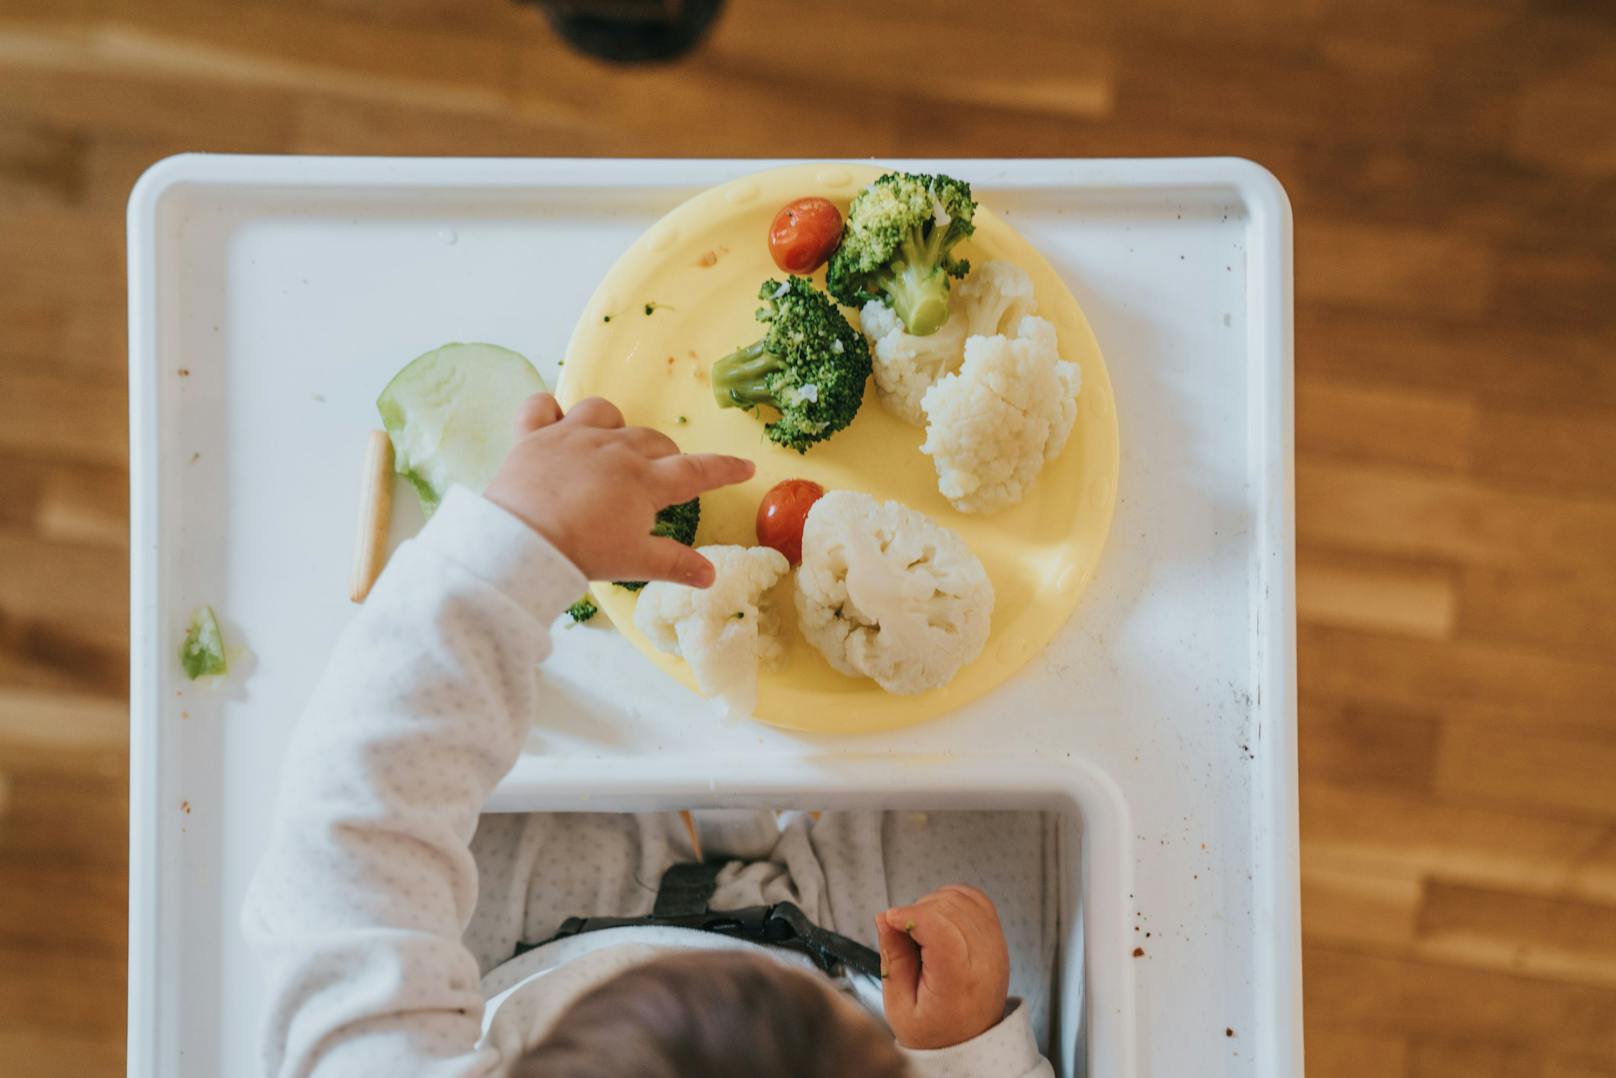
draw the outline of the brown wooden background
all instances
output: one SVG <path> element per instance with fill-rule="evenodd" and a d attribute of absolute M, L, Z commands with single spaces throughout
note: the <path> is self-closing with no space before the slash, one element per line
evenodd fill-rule
<path fill-rule="evenodd" d="M 126 571 L 123 205 L 132 180 L 155 158 L 181 150 L 457 154 L 1012 155 L 1245 154 L 1270 166 L 1288 187 L 1297 215 L 1298 463 L 1305 971 L 1310 1073 L 1316 1076 L 1616 1076 L 1616 6 L 1602 0 L 996 0 L 739 0 L 702 54 L 675 69 L 618 74 L 567 53 L 534 14 L 499 0 L 0 0 L 0 1074 L 83 1077 L 121 1070 L 124 1002 Z"/>

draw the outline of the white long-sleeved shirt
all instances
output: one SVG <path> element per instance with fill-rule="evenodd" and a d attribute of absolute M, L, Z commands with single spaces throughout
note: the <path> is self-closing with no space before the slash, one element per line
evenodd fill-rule
<path fill-rule="evenodd" d="M 474 494 L 456 488 L 417 538 L 402 545 L 338 644 L 292 741 L 283 775 L 274 833 L 243 910 L 243 930 L 265 965 L 264 1066 L 274 1076 L 386 1074 L 467 1078 L 498 1074 L 544 1035 L 572 998 L 631 966 L 677 949 L 734 947 L 734 941 L 667 929 L 625 929 L 564 941 L 514 959 L 484 977 L 461 937 L 477 903 L 478 869 L 470 849 L 481 806 L 517 758 L 529 724 L 544 713 L 535 691 L 534 668 L 549 652 L 548 626 L 584 589 L 586 582 L 568 560 L 516 518 Z M 1025 1008 L 1014 1005 L 1000 1024 L 969 1042 L 945 1050 L 909 1053 L 916 1074 L 929 1078 L 1037 1078 L 1054 1073 L 1037 1049 Z M 788 952 L 757 948 L 785 964 L 799 961 Z"/>

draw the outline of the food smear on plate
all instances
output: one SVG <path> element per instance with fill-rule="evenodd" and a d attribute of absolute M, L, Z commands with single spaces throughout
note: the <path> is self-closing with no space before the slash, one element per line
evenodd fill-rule
<path fill-rule="evenodd" d="M 818 500 L 810 510 L 803 535 L 803 560 L 796 577 L 795 597 L 801 634 L 834 669 L 850 677 L 869 677 L 889 693 L 914 694 L 941 687 L 981 653 L 990 633 L 995 590 L 984 566 L 959 535 L 910 507 L 851 491 L 833 491 Z"/>
<path fill-rule="evenodd" d="M 181 645 L 179 656 L 182 670 L 188 679 L 194 681 L 206 677 L 224 677 L 229 669 L 222 633 L 214 612 L 210 606 L 202 606 L 194 612 Z"/>
<path fill-rule="evenodd" d="M 762 338 L 714 362 L 710 375 L 713 395 L 720 408 L 773 409 L 780 415 L 764 425 L 771 441 L 800 453 L 848 426 L 857 414 L 871 370 L 868 346 L 862 334 L 851 326 L 836 304 L 804 277 L 792 276 L 783 281 L 765 280 L 758 293 L 757 319 L 768 327 Z"/>
<path fill-rule="evenodd" d="M 759 545 L 770 547 L 780 552 L 792 566 L 799 565 L 802 557 L 802 535 L 807 515 L 812 506 L 826 492 L 820 484 L 807 479 L 786 479 L 774 485 L 760 501 L 755 523 L 755 529 Z"/>
<path fill-rule="evenodd" d="M 480 493 L 491 481 L 517 437 L 514 426 L 519 407 L 527 398 L 548 388 L 526 357 L 508 349 L 485 343 L 450 343 L 415 358 L 394 376 L 378 397 L 377 407 L 394 449 L 395 467 L 415 488 L 424 511 L 430 516 L 454 483 Z"/>
<path fill-rule="evenodd" d="M 748 717 L 756 710 L 759 667 L 770 668 L 779 662 L 783 653 L 777 634 L 778 616 L 769 600 L 769 591 L 789 570 L 787 562 L 778 551 L 765 547 L 715 545 L 696 548 L 715 566 L 715 581 L 705 590 L 665 581 L 650 582 L 641 593 L 634 614 L 634 626 L 659 650 L 682 658 L 688 664 L 703 695 L 719 699 L 729 713 Z"/>
<path fill-rule="evenodd" d="M 969 184 L 948 176 L 892 172 L 882 175 L 852 199 L 842 237 L 827 267 L 827 289 L 844 305 L 859 307 L 879 299 L 892 309 L 910 333 L 922 337 L 936 332 L 949 320 L 950 279 L 964 277 L 969 270 L 969 261 L 952 257 L 954 246 L 974 232 L 973 218 L 976 207 Z"/>
<path fill-rule="evenodd" d="M 826 262 L 839 243 L 842 232 L 842 217 L 836 206 L 827 199 L 816 197 L 807 197 L 794 200 L 780 209 L 771 223 L 768 235 L 768 247 L 775 264 L 783 271 L 793 274 L 809 274 Z"/>

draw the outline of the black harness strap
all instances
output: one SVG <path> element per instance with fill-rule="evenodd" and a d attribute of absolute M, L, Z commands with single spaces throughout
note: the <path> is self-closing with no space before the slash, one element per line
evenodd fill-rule
<path fill-rule="evenodd" d="M 672 865 L 661 879 L 652 914 L 642 917 L 572 917 L 563 922 L 554 937 L 544 943 L 611 928 L 652 926 L 693 929 L 769 945 L 783 947 L 806 954 L 820 970 L 835 977 L 845 970 L 879 978 L 881 971 L 880 954 L 853 939 L 819 928 L 792 902 L 727 911 L 711 910 L 708 905 L 716 889 L 720 864 L 696 863 Z M 517 955 L 545 944 L 518 944 Z"/>
<path fill-rule="evenodd" d="M 660 881 L 651 916 L 666 917 L 690 916 L 707 913 L 710 901 L 716 891 L 717 880 L 722 864 L 698 862 L 671 865 L 665 872 Z"/>

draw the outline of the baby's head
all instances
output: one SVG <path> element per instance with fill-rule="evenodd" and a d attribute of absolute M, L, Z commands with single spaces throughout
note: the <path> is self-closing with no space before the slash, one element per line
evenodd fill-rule
<path fill-rule="evenodd" d="M 902 1078 L 909 1073 L 887 1030 L 818 977 L 782 966 L 766 957 L 729 952 L 700 952 L 661 959 L 625 972 L 579 998 L 560 1019 L 552 1032 L 517 1062 L 511 1078 L 748 1078 L 761 1074 L 786 1078 L 833 1078 L 853 1074 L 875 1078 Z"/>

